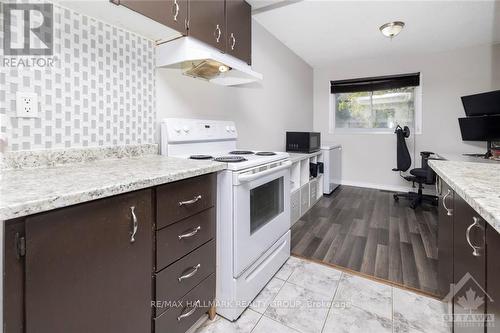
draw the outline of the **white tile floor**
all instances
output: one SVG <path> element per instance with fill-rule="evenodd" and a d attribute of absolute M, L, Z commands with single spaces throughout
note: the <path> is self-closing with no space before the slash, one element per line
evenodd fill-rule
<path fill-rule="evenodd" d="M 231 323 L 218 315 L 214 321 L 207 321 L 197 329 L 195 333 L 334 333 L 338 332 L 401 333 L 405 332 L 414 333 L 451 333 L 442 316 L 446 311 L 446 305 L 434 299 L 422 296 L 370 280 L 345 273 L 330 267 L 291 257 L 287 262 L 256 298 L 253 305 L 236 321 Z"/>

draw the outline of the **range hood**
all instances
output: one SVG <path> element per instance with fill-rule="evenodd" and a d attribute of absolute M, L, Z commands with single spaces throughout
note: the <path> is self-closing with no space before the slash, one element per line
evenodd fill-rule
<path fill-rule="evenodd" d="M 250 66 L 243 61 L 227 54 L 222 53 L 217 49 L 195 39 L 191 37 L 183 37 L 160 44 L 156 47 L 156 65 L 160 68 L 171 68 L 179 70 L 182 74 L 196 78 L 203 79 L 213 83 L 228 86 L 244 84 L 261 80 L 263 78 L 262 74 L 253 71 Z"/>

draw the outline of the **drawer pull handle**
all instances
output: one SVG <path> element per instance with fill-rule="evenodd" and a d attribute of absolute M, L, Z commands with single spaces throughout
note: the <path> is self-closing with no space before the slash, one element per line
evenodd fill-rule
<path fill-rule="evenodd" d="M 478 222 L 480 221 L 479 218 L 475 217 L 473 217 L 473 223 L 467 228 L 466 233 L 466 239 L 469 245 L 473 250 L 472 254 L 477 257 L 481 256 L 480 252 L 479 251 L 483 248 L 480 246 L 476 246 L 473 244 L 472 243 L 470 237 L 470 232 L 473 227 L 477 227 L 482 230 L 483 230 L 483 228 L 481 224 Z"/>
<path fill-rule="evenodd" d="M 200 229 L 201 231 L 201 226 L 199 226 L 195 228 L 190 232 L 183 234 L 179 235 L 178 238 L 180 240 L 182 240 L 184 238 L 188 238 L 193 236 L 197 234 Z"/>
<path fill-rule="evenodd" d="M 185 279 L 186 279 L 190 278 L 196 274 L 198 270 L 201 266 L 201 264 L 199 264 L 193 267 L 192 268 L 191 272 L 188 273 L 179 277 L 178 280 L 180 282 Z"/>
<path fill-rule="evenodd" d="M 198 195 L 193 198 L 193 199 L 185 201 L 181 201 L 179 202 L 179 206 L 190 205 L 195 203 L 199 201 L 202 197 L 201 195 Z"/>
<path fill-rule="evenodd" d="M 135 206 L 131 206 L 130 209 L 132 218 L 132 222 L 130 234 L 131 235 L 130 242 L 130 243 L 134 243 L 136 239 L 135 238 L 136 234 L 138 230 L 138 221 L 137 217 L 135 213 Z"/>
<path fill-rule="evenodd" d="M 448 209 L 446 205 L 446 201 L 447 197 L 451 194 L 451 190 L 449 188 L 447 192 L 445 195 L 442 200 L 443 206 L 445 209 L 447 213 L 447 216 L 452 216 L 453 209 Z"/>
<path fill-rule="evenodd" d="M 200 304 L 200 302 L 198 299 L 194 304 L 192 308 L 187 312 L 186 313 L 181 313 L 177 318 L 178 321 L 182 321 L 181 320 L 190 316 L 196 311 Z M 182 311 L 184 312 L 185 309 L 188 309 L 187 305 L 186 308 Z"/>

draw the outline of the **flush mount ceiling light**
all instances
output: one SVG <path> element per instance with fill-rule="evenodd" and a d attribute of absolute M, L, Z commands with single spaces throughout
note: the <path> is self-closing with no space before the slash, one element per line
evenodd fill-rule
<path fill-rule="evenodd" d="M 401 21 L 393 21 L 395 22 L 390 22 L 383 25 L 379 28 L 382 34 L 387 37 L 392 39 L 392 38 L 396 36 L 401 32 L 405 25 L 405 23 Z"/>

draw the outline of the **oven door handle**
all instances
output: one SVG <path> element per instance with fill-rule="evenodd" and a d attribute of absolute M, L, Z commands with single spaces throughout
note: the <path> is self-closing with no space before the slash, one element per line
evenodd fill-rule
<path fill-rule="evenodd" d="M 291 161 L 287 161 L 282 164 L 282 165 L 256 173 L 252 174 L 247 174 L 249 175 L 242 174 L 238 176 L 238 181 L 242 183 L 247 182 L 249 182 L 256 179 L 282 170 L 287 169 L 291 167 L 292 163 Z"/>

